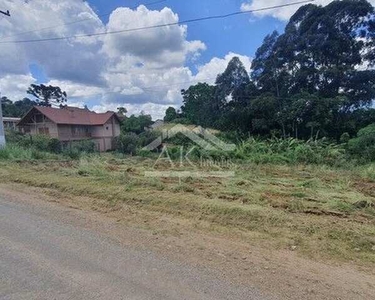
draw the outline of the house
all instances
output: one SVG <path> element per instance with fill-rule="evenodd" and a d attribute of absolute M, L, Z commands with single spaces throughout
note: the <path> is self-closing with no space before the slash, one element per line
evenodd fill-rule
<path fill-rule="evenodd" d="M 98 151 L 103 152 L 114 149 L 114 138 L 120 135 L 120 120 L 115 112 L 98 113 L 85 109 L 73 107 L 56 108 L 35 106 L 22 118 L 18 124 L 21 131 L 32 135 L 43 134 L 57 139 L 61 141 L 63 145 L 67 145 L 71 142 L 92 139 L 96 144 Z"/>
<path fill-rule="evenodd" d="M 6 130 L 17 130 L 17 126 L 18 122 L 22 119 L 18 118 L 4 117 L 3 118 L 3 122 L 5 131 Z"/>
<path fill-rule="evenodd" d="M 144 129 L 147 131 L 153 131 L 158 129 L 163 126 L 164 126 L 165 122 L 163 120 L 159 119 L 154 122 L 153 123 L 153 124 L 146 128 Z"/>

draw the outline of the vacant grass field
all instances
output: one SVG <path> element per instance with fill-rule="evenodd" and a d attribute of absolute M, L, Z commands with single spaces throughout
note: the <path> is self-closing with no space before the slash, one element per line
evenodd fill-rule
<path fill-rule="evenodd" d="M 149 178 L 144 176 L 145 172 L 153 169 L 154 160 L 138 158 L 119 158 L 111 155 L 87 157 L 79 161 L 33 162 L 0 162 L 0 181 L 21 183 L 38 187 L 55 189 L 64 193 L 79 196 L 83 195 L 107 201 L 109 207 L 115 209 L 124 204 L 133 206 L 138 209 L 155 211 L 184 218 L 207 221 L 222 226 L 239 229 L 251 234 L 254 241 L 267 244 L 271 247 L 297 251 L 306 256 L 321 259 L 331 259 L 341 261 L 354 261 L 360 264 L 375 264 L 375 166 L 371 165 L 352 170 L 334 169 L 321 166 L 288 166 L 278 165 L 235 164 L 230 168 L 237 174 L 232 178 L 186 178 L 181 181 L 173 178 Z M 156 166 L 157 170 L 169 170 L 170 164 Z"/>

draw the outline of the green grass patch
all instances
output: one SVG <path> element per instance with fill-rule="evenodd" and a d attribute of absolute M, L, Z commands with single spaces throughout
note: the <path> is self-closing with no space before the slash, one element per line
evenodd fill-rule
<path fill-rule="evenodd" d="M 69 163 L 38 161 L 34 163 L 18 163 L 7 160 L 0 161 L 0 181 L 5 182 L 16 182 L 38 187 L 53 189 L 68 194 L 78 196 L 87 196 L 107 201 L 109 206 L 125 204 L 136 207 L 191 219 L 200 219 L 220 225 L 252 232 L 261 239 L 266 239 L 270 244 L 288 249 L 292 245 L 297 245 L 300 252 L 313 257 L 328 257 L 346 261 L 353 260 L 369 263 L 375 263 L 375 253 L 372 249 L 375 244 L 375 216 L 373 204 L 375 200 L 371 193 L 373 185 L 368 179 L 366 170 L 368 166 L 350 171 L 341 171 L 333 168 L 301 165 L 289 166 L 260 165 L 248 163 L 235 166 L 236 176 L 230 179 L 210 178 L 189 178 L 182 180 L 167 178 L 149 178 L 144 176 L 144 172 L 152 168 L 153 160 L 141 158 L 120 157 L 108 154 L 88 156 Z M 358 200 L 368 204 L 362 208 Z"/>

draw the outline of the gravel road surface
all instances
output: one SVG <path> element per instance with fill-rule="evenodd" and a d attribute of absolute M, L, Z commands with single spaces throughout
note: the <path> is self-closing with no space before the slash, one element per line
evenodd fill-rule
<path fill-rule="evenodd" d="M 125 246 L 97 232 L 61 221 L 57 218 L 49 218 L 45 211 L 42 215 L 35 206 L 28 205 L 27 201 L 19 203 L 0 195 L 0 299 L 49 299 L 124 299 L 128 300 L 143 299 L 158 299 L 162 300 L 173 299 L 211 299 L 215 300 L 226 299 L 268 299 L 254 289 L 244 286 L 237 286 L 217 277 L 208 269 L 191 266 L 182 262 L 171 261 L 151 251 L 136 250 Z M 62 208 L 61 217 L 65 213 Z"/>

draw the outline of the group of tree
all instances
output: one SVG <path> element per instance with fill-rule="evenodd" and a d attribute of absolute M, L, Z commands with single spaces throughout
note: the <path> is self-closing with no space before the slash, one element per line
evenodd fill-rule
<path fill-rule="evenodd" d="M 275 32 L 267 36 L 255 56 L 249 73 L 237 57 L 232 59 L 224 73 L 218 75 L 215 84 L 199 83 L 182 91 L 183 103 L 180 114 L 170 108 L 167 112 L 165 120 L 170 121 L 175 117 L 187 119 L 193 124 L 225 130 L 239 131 L 256 135 L 304 138 L 319 137 L 324 136 L 337 139 L 344 133 L 355 135 L 359 129 L 375 122 L 375 110 L 371 108 L 375 95 L 375 8 L 365 0 L 343 0 L 333 2 L 324 7 L 311 4 L 301 7 L 291 18 L 283 34 Z"/>
<path fill-rule="evenodd" d="M 3 115 L 3 116 L 10 117 L 20 118 L 26 114 L 33 106 L 37 105 L 37 103 L 27 98 L 20 100 L 14 102 L 9 99 L 6 97 L 2 97 L 1 100 Z"/>
<path fill-rule="evenodd" d="M 61 90 L 61 88 L 57 86 L 46 85 L 42 84 L 38 85 L 32 83 L 26 92 L 32 96 L 33 100 L 28 98 L 24 98 L 21 100 L 14 101 L 14 102 L 6 97 L 1 97 L 1 103 L 3 111 L 3 115 L 7 117 L 22 117 L 27 112 L 34 106 L 42 106 L 49 107 L 53 106 L 55 107 L 59 106 L 61 107 L 65 105 L 67 101 L 67 93 Z"/>

